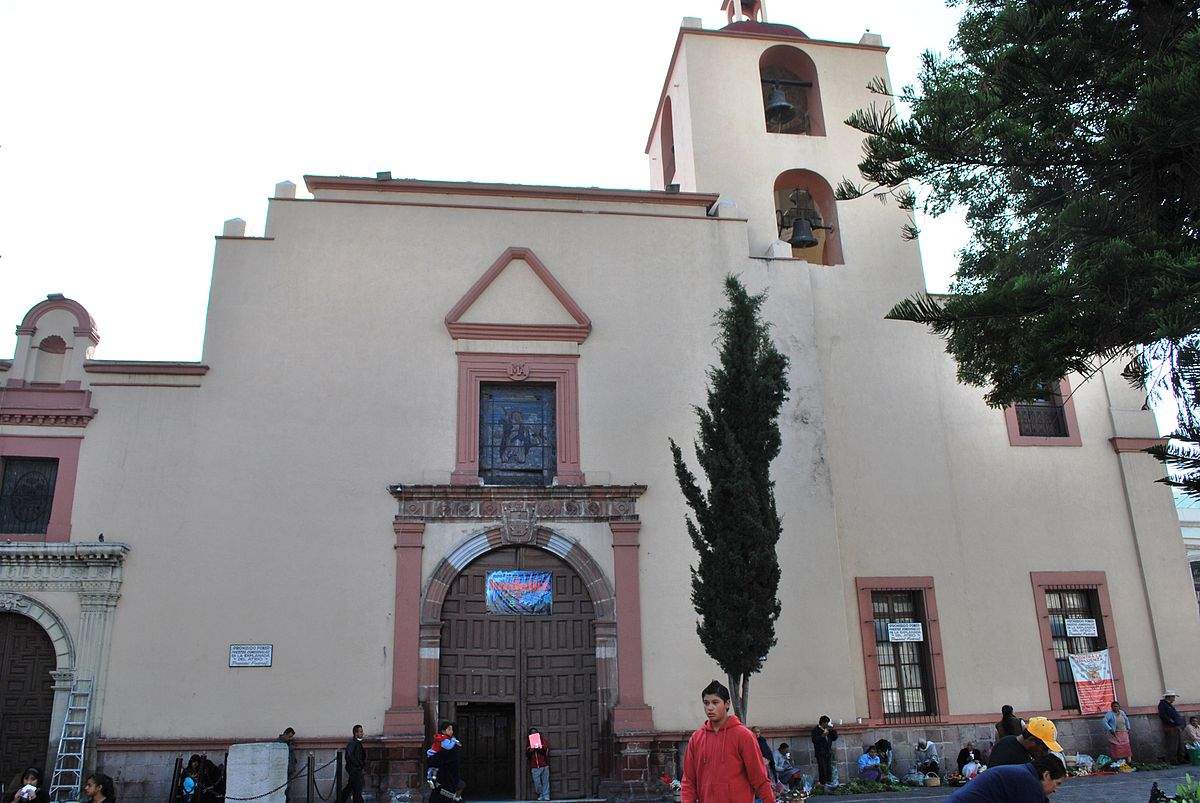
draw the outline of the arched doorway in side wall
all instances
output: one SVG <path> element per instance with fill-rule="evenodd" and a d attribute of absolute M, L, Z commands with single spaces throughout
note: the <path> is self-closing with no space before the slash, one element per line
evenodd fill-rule
<path fill-rule="evenodd" d="M 0 612 L 0 783 L 8 784 L 27 767 L 35 766 L 41 769 L 48 785 L 50 768 L 44 766 L 49 745 L 53 697 L 51 672 L 56 668 L 56 656 L 52 641 L 41 625 L 32 619 L 17 613 Z"/>
<path fill-rule="evenodd" d="M 595 615 L 592 599 L 580 576 L 557 556 L 533 546 L 509 546 L 484 554 L 458 573 L 443 602 L 439 676 L 439 716 L 455 721 L 463 742 L 462 771 L 471 799 L 533 798 L 525 752 L 528 728 L 537 727 L 550 746 L 552 798 L 587 798 L 596 792 L 600 778 L 599 699 L 597 685 Z M 506 576 L 521 581 L 549 577 L 552 592 L 548 612 L 497 612 L 495 598 L 489 611 L 487 578 L 494 572 L 533 572 Z"/>

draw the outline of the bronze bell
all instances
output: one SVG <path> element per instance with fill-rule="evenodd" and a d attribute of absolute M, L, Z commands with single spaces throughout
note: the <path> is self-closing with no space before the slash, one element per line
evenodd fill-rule
<path fill-rule="evenodd" d="M 799 216 L 793 221 L 791 238 L 789 240 L 790 245 L 795 248 L 810 248 L 818 245 L 818 239 L 814 236 L 811 223 L 806 217 Z"/>
<path fill-rule="evenodd" d="M 782 125 L 792 120 L 796 115 L 796 107 L 787 99 L 785 94 L 778 84 L 774 84 L 768 98 L 765 111 L 767 121 L 774 124 Z"/>

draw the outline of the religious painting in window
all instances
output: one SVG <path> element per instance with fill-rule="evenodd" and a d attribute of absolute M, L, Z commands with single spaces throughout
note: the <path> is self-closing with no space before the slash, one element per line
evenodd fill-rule
<path fill-rule="evenodd" d="M 59 462 L 55 459 L 39 459 L 15 457 L 0 458 L 0 534 L 46 534 L 49 523 Z"/>
<path fill-rule="evenodd" d="M 913 590 L 875 591 L 871 594 L 883 713 L 886 718 L 920 717 L 936 714 L 936 698 L 933 692 L 927 631 L 921 593 Z"/>
<path fill-rule="evenodd" d="M 1069 655 L 1095 652 L 1107 648 L 1100 609 L 1095 589 L 1079 588 L 1071 589 L 1047 589 L 1045 595 L 1051 638 L 1057 671 L 1057 676 L 1063 709 L 1078 710 L 1080 705 L 1069 659 Z M 1084 620 L 1083 623 L 1068 625 L 1068 620 Z M 1093 631 L 1096 635 L 1078 635 Z"/>
<path fill-rule="evenodd" d="M 1064 397 L 1060 386 L 1046 389 L 1046 397 L 1033 400 L 1021 402 L 1014 405 L 1015 409 L 1019 435 L 1027 437 L 1069 438 L 1070 434 L 1066 414 Z"/>
<path fill-rule="evenodd" d="M 480 401 L 479 473 L 486 485 L 552 485 L 556 470 L 556 448 L 555 389 L 553 385 L 510 383 L 481 384 Z"/>

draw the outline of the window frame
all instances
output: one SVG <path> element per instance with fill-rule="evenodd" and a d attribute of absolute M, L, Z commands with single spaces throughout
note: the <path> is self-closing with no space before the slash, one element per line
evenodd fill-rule
<path fill-rule="evenodd" d="M 1004 407 L 1005 422 L 1010 446 L 1061 446 L 1074 447 L 1083 446 L 1070 383 L 1066 378 L 1059 381 L 1058 392 L 1063 401 L 1062 408 L 1063 416 L 1067 430 L 1067 435 L 1063 437 L 1029 436 L 1020 433 L 1016 404 Z"/>
<path fill-rule="evenodd" d="M 943 650 L 933 576 L 915 577 L 856 577 L 855 584 L 857 593 L 868 705 L 869 723 L 874 726 L 942 722 L 950 716 Z M 911 592 L 919 595 L 919 606 L 924 614 L 923 624 L 926 636 L 925 646 L 930 676 L 926 678 L 928 702 L 932 709 L 930 713 L 921 715 L 889 715 L 884 713 L 881 676 L 877 651 L 873 596 L 877 592 Z"/>
<path fill-rule="evenodd" d="M 69 542 L 71 533 L 71 520 L 82 436 L 22 436 L 0 435 L 0 458 L 56 459 L 58 464 L 49 522 L 45 533 L 21 533 L 5 534 L 5 538 L 13 540 L 45 542 Z"/>
<path fill-rule="evenodd" d="M 556 459 L 555 485 L 585 485 L 585 478 L 580 468 L 578 404 L 578 355 L 463 352 L 457 353 L 459 370 L 456 439 L 456 460 L 450 483 L 456 485 L 479 485 L 480 391 L 483 383 L 530 382 L 555 385 Z"/>
<path fill-rule="evenodd" d="M 1093 592 L 1099 609 L 1099 626 L 1104 634 L 1105 649 L 1109 650 L 1114 680 L 1114 689 L 1118 700 L 1127 703 L 1127 699 L 1114 620 L 1107 585 L 1106 573 L 1102 571 L 1086 571 L 1082 572 L 1030 572 L 1048 690 L 1050 708 L 1056 715 L 1079 715 L 1078 709 L 1064 709 L 1063 704 L 1046 593 L 1063 590 L 1083 590 Z"/>

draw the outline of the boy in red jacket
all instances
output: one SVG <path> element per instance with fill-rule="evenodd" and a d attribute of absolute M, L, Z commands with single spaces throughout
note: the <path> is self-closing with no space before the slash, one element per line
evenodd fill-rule
<path fill-rule="evenodd" d="M 704 725 L 693 733 L 686 749 L 681 795 L 681 803 L 753 803 L 756 797 L 764 803 L 776 803 L 756 737 L 730 710 L 730 697 L 728 689 L 714 679 L 701 693 L 707 719 Z"/>

